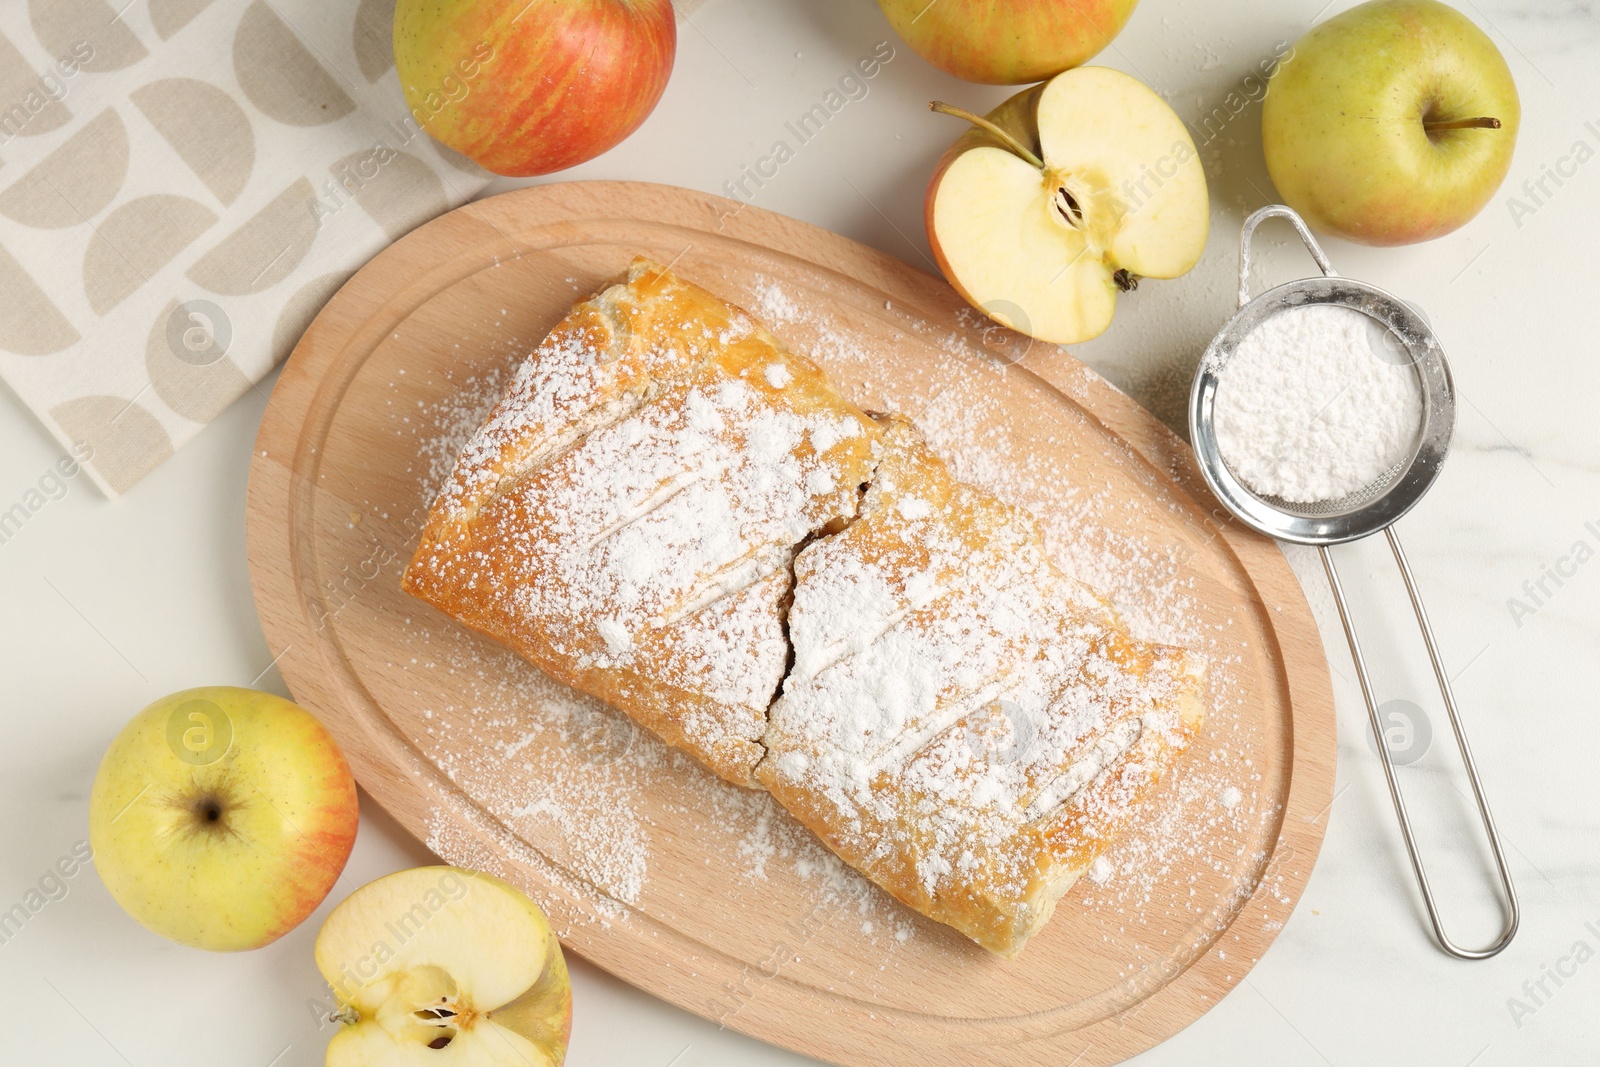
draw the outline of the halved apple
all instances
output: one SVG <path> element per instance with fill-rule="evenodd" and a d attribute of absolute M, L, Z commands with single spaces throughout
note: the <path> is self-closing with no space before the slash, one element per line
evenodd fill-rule
<path fill-rule="evenodd" d="M 559 943 L 539 907 L 511 884 L 479 872 L 440 866 L 402 871 L 377 880 L 356 891 L 329 914 L 315 945 L 316 964 L 341 1005 L 336 1017 L 344 1025 L 327 1049 L 327 1067 L 558 1067 L 563 1062 L 571 1024 L 571 986 Z"/>
<path fill-rule="evenodd" d="M 1158 95 L 1138 80 L 1113 69 L 1081 66 L 1007 100 L 985 119 L 935 102 L 932 108 L 968 119 L 975 124 L 943 157 L 932 179 L 924 206 L 932 252 L 947 279 L 974 307 L 1006 326 L 1049 343 L 1077 343 L 1097 336 L 1111 324 L 1119 292 L 1133 288 L 1141 278 L 1174 278 L 1194 267 L 1204 248 L 1210 222 L 1206 178 L 1184 123 Z"/>

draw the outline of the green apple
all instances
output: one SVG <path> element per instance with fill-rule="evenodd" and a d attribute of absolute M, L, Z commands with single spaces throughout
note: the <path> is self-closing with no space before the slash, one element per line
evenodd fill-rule
<path fill-rule="evenodd" d="M 1004 326 L 1053 343 L 1077 343 L 1100 335 L 1111 323 L 1119 292 L 1133 287 L 1140 278 L 1174 278 L 1191 270 L 1203 252 L 1210 223 L 1205 175 L 1184 123 L 1156 93 L 1129 75 L 1107 68 L 1082 66 L 1007 100 L 985 119 L 936 103 L 933 108 L 962 116 L 976 125 L 955 143 L 937 166 L 925 199 L 925 219 L 931 247 L 941 271 L 968 302 Z"/>
<path fill-rule="evenodd" d="M 464 869 L 440 866 L 405 870 L 379 879 L 354 892 L 328 916 L 314 946 L 316 964 L 341 1005 L 335 1018 L 344 1025 L 327 1047 L 327 1067 L 425 1067 L 442 1063 L 458 1067 L 558 1067 L 563 1062 L 571 1025 L 571 987 L 560 944 L 541 910 L 524 893 L 496 877 Z"/>
<path fill-rule="evenodd" d="M 1315 27 L 1295 44 L 1292 55 L 1273 75 L 1263 107 L 1263 142 L 1268 170 L 1283 200 L 1320 231 L 1367 244 L 1398 245 L 1433 239 L 1455 230 L 1475 216 L 1497 191 L 1511 164 L 1520 118 L 1519 97 L 1509 68 L 1493 42 L 1467 17 L 1437 0 L 1370 0 Z"/>
<path fill-rule="evenodd" d="M 993 84 L 1022 84 L 1044 80 L 1087 61 L 1104 49 L 1125 25 L 1138 0 L 889 0 L 878 0 L 895 31 L 926 60 L 946 72 L 969 81 Z"/>
<path fill-rule="evenodd" d="M 101 761 L 90 798 L 90 840 L 97 870 L 117 903 L 148 929 L 186 945 L 216 950 L 243 950 L 268 944 L 304 921 L 324 899 L 345 865 L 358 829 L 358 802 L 355 782 L 341 751 L 326 728 L 303 708 L 272 694 L 233 687 L 204 687 L 177 692 L 144 708 L 117 736 Z"/>

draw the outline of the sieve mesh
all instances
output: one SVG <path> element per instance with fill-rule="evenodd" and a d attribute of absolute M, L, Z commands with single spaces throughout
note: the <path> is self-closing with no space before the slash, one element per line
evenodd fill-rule
<path fill-rule="evenodd" d="M 1334 500 L 1303 502 L 1292 502 L 1275 496 L 1255 494 L 1261 501 L 1280 511 L 1301 517 L 1316 518 L 1352 512 L 1385 495 L 1398 482 L 1411 464 L 1408 458 L 1391 466 L 1376 479 L 1350 494 Z"/>

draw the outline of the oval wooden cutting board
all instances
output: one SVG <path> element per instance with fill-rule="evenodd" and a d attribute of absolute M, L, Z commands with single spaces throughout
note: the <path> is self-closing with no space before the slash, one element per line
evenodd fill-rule
<path fill-rule="evenodd" d="M 1239 981 L 1283 925 L 1312 868 L 1332 792 L 1335 753 L 1331 693 L 1319 638 L 1296 580 L 1273 543 L 1221 521 L 1184 444 L 1133 402 L 1054 346 L 1034 345 L 975 316 L 943 282 L 873 250 L 791 219 L 688 190 L 634 183 L 570 183 L 531 188 L 467 206 L 418 229 L 370 262 L 326 305 L 283 370 L 260 431 L 248 501 L 249 555 L 262 626 L 291 690 L 335 731 L 365 789 L 445 860 L 506 876 L 545 906 L 568 948 L 656 996 L 773 1043 L 843 1065 L 1111 1064 L 1157 1043 L 1196 1019 Z M 1011 963 L 902 908 L 840 864 L 764 795 L 727 786 L 638 731 L 623 716 L 552 683 L 513 655 L 399 592 L 398 581 L 439 480 L 513 366 L 574 303 L 616 277 L 635 254 L 646 254 L 751 311 L 795 348 L 813 355 L 863 407 L 907 412 L 965 475 L 1034 510 L 1060 563 L 1112 597 L 1137 635 L 1180 640 L 1210 656 L 1214 707 L 1203 734 L 1125 841 L 1063 900 L 1051 924 Z"/>

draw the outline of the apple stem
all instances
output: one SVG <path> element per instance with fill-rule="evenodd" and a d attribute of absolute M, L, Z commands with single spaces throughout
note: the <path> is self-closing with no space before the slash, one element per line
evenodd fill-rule
<path fill-rule="evenodd" d="M 1451 130 L 1474 129 L 1498 129 L 1503 126 L 1499 118 L 1489 117 L 1470 118 L 1445 121 L 1424 121 L 1423 126 L 1428 133 L 1432 133 Z"/>
<path fill-rule="evenodd" d="M 930 110 L 963 119 L 983 129 L 1001 141 L 1015 153 L 1043 171 L 1045 166 L 1041 158 L 1007 131 L 988 119 L 962 108 L 936 101 L 932 101 L 929 106 Z"/>

